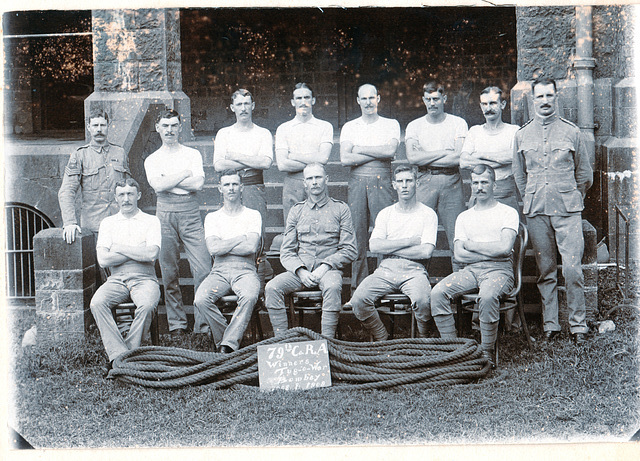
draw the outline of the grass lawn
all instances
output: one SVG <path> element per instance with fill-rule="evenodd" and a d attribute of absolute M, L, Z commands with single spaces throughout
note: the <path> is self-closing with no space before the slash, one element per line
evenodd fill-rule
<path fill-rule="evenodd" d="M 99 335 L 93 335 L 83 344 L 67 344 L 46 350 L 20 351 L 15 343 L 12 368 L 14 388 L 9 422 L 36 448 L 157 447 L 182 447 L 304 445 L 416 444 L 617 441 L 627 441 L 640 427 L 638 384 L 638 304 L 623 306 L 611 315 L 617 326 L 616 331 L 602 335 L 592 331 L 586 346 L 577 349 L 566 337 L 550 343 L 538 340 L 531 352 L 520 334 L 507 334 L 502 339 L 500 367 L 478 383 L 445 387 L 421 391 L 355 391 L 346 389 L 327 388 L 296 392 L 281 391 L 263 392 L 254 387 L 242 386 L 227 390 L 212 391 L 205 386 L 166 390 L 154 390 L 103 379 L 101 368 L 106 361 Z M 194 336 L 176 340 L 167 335 L 161 338 L 163 345 L 209 351 L 208 339 Z M 539 322 L 532 316 L 532 334 L 536 339 L 541 337 Z"/>

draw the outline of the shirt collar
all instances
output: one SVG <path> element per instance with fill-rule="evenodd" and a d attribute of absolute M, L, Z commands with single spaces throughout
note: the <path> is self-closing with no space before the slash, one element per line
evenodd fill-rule
<path fill-rule="evenodd" d="M 302 121 L 295 117 L 292 119 L 293 123 L 293 125 L 306 124 L 310 124 L 314 125 L 317 124 L 318 119 L 312 114 L 310 119 L 305 122 Z"/>
<path fill-rule="evenodd" d="M 92 140 L 89 145 L 92 149 L 98 153 L 102 153 L 103 152 L 108 153 L 109 149 L 109 145 L 110 146 L 108 142 L 103 145 L 99 145 L 97 144 Z"/>
<path fill-rule="evenodd" d="M 535 115 L 535 119 L 540 125 L 545 126 L 550 124 L 554 122 L 558 119 L 558 115 L 555 111 L 553 114 L 546 116 L 541 116 L 537 114 Z"/>
<path fill-rule="evenodd" d="M 117 217 L 116 219 L 120 221 L 124 221 L 128 220 L 137 219 L 140 217 L 141 217 L 141 211 L 142 210 L 138 209 L 137 213 L 131 217 L 129 218 L 125 217 L 120 210 L 115 216 Z"/>
<path fill-rule="evenodd" d="M 314 207 L 321 208 L 327 204 L 329 200 L 329 198 L 327 194 L 324 198 L 319 201 L 315 203 L 308 199 L 306 200 L 306 204 L 308 208 L 313 209 Z"/>

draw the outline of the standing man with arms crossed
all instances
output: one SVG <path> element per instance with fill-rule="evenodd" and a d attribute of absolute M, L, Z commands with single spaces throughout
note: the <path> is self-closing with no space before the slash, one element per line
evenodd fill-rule
<path fill-rule="evenodd" d="M 465 208 L 462 190 L 462 181 L 459 170 L 459 157 L 468 129 L 466 121 L 459 117 L 444 112 L 444 105 L 448 99 L 443 86 L 432 81 L 425 84 L 423 88 L 423 101 L 427 110 L 427 115 L 409 123 L 406 130 L 406 155 L 409 162 L 418 167 L 417 200 L 435 210 L 446 232 L 450 250 L 453 251 L 453 241 L 455 222 L 458 215 Z"/>
<path fill-rule="evenodd" d="M 316 100 L 310 87 L 305 83 L 297 83 L 294 88 L 291 104 L 295 109 L 296 114 L 293 119 L 280 125 L 276 130 L 275 141 L 276 158 L 278 169 L 285 173 L 283 184 L 283 204 L 284 222 L 286 227 L 288 214 L 292 206 L 305 199 L 305 187 L 303 183 L 303 170 L 308 164 L 315 163 L 326 164 L 329 158 L 333 144 L 333 126 L 328 122 L 320 120 L 314 117 L 312 111 Z"/>
<path fill-rule="evenodd" d="M 243 185 L 242 195 L 242 204 L 249 208 L 259 211 L 261 216 L 262 228 L 261 236 L 264 236 L 264 229 L 267 219 L 267 207 L 263 171 L 270 169 L 273 159 L 273 138 L 269 130 L 255 125 L 252 120 L 252 113 L 255 108 L 255 102 L 250 92 L 244 89 L 238 89 L 231 97 L 232 101 L 230 107 L 236 118 L 236 124 L 220 129 L 215 139 L 214 164 L 216 171 L 237 170 Z M 261 262 L 258 268 L 262 283 L 264 283 L 265 271 L 270 271 L 267 260 L 261 258 Z"/>
<path fill-rule="evenodd" d="M 458 216 L 455 229 L 454 258 L 464 267 L 441 280 L 432 290 L 432 314 L 442 338 L 456 338 L 455 323 L 451 301 L 456 294 L 467 292 L 474 289 L 479 289 L 478 300 L 481 337 L 481 349 L 485 357 L 495 366 L 495 348 L 499 319 L 499 297 L 513 288 L 514 276 L 510 258 L 519 226 L 519 215 L 516 209 L 499 202 L 494 197 L 495 171 L 489 165 L 477 165 L 471 173 L 471 184 L 475 205 Z"/>
<path fill-rule="evenodd" d="M 391 178 L 391 164 L 400 140 L 400 126 L 397 120 L 382 117 L 377 114 L 380 97 L 375 86 L 366 83 L 358 89 L 357 102 L 361 109 L 362 116 L 345 124 L 340 135 L 340 156 L 342 164 L 351 168 L 348 189 L 348 199 L 354 225 L 358 247 L 358 257 L 352 264 L 351 286 L 353 291 L 368 276 L 367 254 L 370 224 L 374 224 L 379 211 L 392 204 L 394 200 Z"/>
<path fill-rule="evenodd" d="M 317 162 L 306 166 L 304 170 L 304 183 L 308 196 L 306 200 L 295 205 L 290 212 L 284 234 L 280 257 L 283 267 L 288 271 L 278 275 L 266 285 L 265 302 L 275 337 L 283 335 L 288 328 L 288 321 L 284 298 L 296 290 L 317 288 L 322 291 L 322 307 L 321 334 L 331 338 L 335 336 L 342 304 L 341 300 L 342 280 L 341 268 L 354 260 L 357 254 L 356 241 L 350 211 L 346 203 L 328 197 L 328 178 L 323 166 Z"/>
<path fill-rule="evenodd" d="M 229 353 L 238 349 L 259 295 L 260 281 L 257 274 L 255 261 L 261 238 L 262 226 L 260 213 L 256 210 L 247 207 L 242 204 L 242 196 L 244 189 L 239 173 L 234 169 L 221 172 L 219 188 L 223 198 L 223 208 L 211 213 L 206 216 L 204 225 L 207 247 L 214 259 L 212 271 L 200 285 L 195 296 L 195 307 L 208 324 L 212 333 L 214 344 L 218 345 L 219 352 Z M 215 304 L 219 298 L 228 294 L 232 291 L 238 298 L 237 306 L 228 328 L 226 320 Z"/>
<path fill-rule="evenodd" d="M 427 322 L 431 318 L 430 299 L 431 286 L 423 261 L 430 258 L 436 243 L 438 221 L 436 213 L 429 207 L 416 200 L 416 168 L 401 164 L 394 172 L 393 186 L 398 195 L 398 202 L 384 209 L 378 214 L 369 244 L 371 251 L 382 255 L 384 259 L 374 273 L 367 277 L 356 289 L 350 302 L 355 316 L 362 322 L 367 331 L 371 333 L 375 341 L 386 340 L 389 335 L 374 305 L 377 299 L 396 290 L 400 291 L 410 298 L 415 315 L 419 337 L 427 337 Z"/>
<path fill-rule="evenodd" d="M 115 197 L 120 209 L 118 213 L 104 219 L 100 225 L 96 246 L 98 263 L 103 267 L 110 269 L 110 275 L 106 282 L 98 288 L 91 300 L 90 307 L 101 335 L 109 360 L 108 371 L 116 358 L 129 350 L 139 347 L 144 333 L 149 330 L 153 312 L 160 298 L 160 292 L 155 271 L 155 262 L 161 246 L 161 225 L 157 217 L 142 212 L 137 205 L 141 195 L 138 183 L 132 177 L 115 183 Z M 110 309 L 130 298 L 136 306 L 134 318 L 125 340 L 120 333 Z"/>
<path fill-rule="evenodd" d="M 584 198 L 593 181 L 593 173 L 587 150 L 578 127 L 557 115 L 557 89 L 555 81 L 543 77 L 532 82 L 532 94 L 535 113 L 534 118 L 518 130 L 515 137 L 513 171 L 518 188 L 523 198 L 523 208 L 540 275 L 537 284 L 541 295 L 545 337 L 549 341 L 559 334 L 557 280 L 556 246 L 562 258 L 562 270 L 566 286 L 570 331 L 577 345 L 585 343 L 587 330 L 584 291 L 584 279 L 581 264 L 584 248 L 581 211 L 584 207 Z"/>
<path fill-rule="evenodd" d="M 63 222 L 63 237 L 68 244 L 72 244 L 81 228 L 78 224 L 75 207 L 76 195 L 79 189 L 82 195 L 81 227 L 91 232 L 97 233 L 101 222 L 104 218 L 118 212 L 114 192 L 116 182 L 131 177 L 125 152 L 122 148 L 111 143 L 107 140 L 109 124 L 108 114 L 100 110 L 95 110 L 90 113 L 87 123 L 87 128 L 90 138 L 89 144 L 82 146 L 72 153 L 67 164 L 58 196 Z"/>
<path fill-rule="evenodd" d="M 486 120 L 484 124 L 471 127 L 465 139 L 460 158 L 460 167 L 472 170 L 479 164 L 491 166 L 495 173 L 495 192 L 494 196 L 497 201 L 518 209 L 518 198 L 516 186 L 512 170 L 514 133 L 520 128 L 516 125 L 504 123 L 502 119 L 502 113 L 507 103 L 500 88 L 491 86 L 484 89 L 480 95 L 480 107 Z"/>
<path fill-rule="evenodd" d="M 182 123 L 176 110 L 166 109 L 159 116 L 155 127 L 162 140 L 162 146 L 145 160 L 144 165 L 148 181 L 157 194 L 157 209 L 156 214 L 162 225 L 162 245 L 159 259 L 165 293 L 165 301 L 169 331 L 181 334 L 187 333 L 187 318 L 184 310 L 179 283 L 179 273 L 178 264 L 180 256 L 179 245 L 183 242 L 194 280 L 194 291 L 211 270 L 211 258 L 206 246 L 203 226 L 195 193 L 203 188 L 204 180 L 204 172 L 201 154 L 198 150 L 182 145 L 178 141 Z M 206 325 L 196 309 L 194 313 L 196 332 L 206 332 Z"/>

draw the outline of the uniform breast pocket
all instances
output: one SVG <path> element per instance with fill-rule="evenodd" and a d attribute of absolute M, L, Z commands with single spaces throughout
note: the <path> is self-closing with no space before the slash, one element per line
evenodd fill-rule
<path fill-rule="evenodd" d="M 552 154 L 552 158 L 551 167 L 558 170 L 566 170 L 573 169 L 574 165 L 573 158 L 573 144 L 568 142 L 556 142 L 551 145 Z"/>
<path fill-rule="evenodd" d="M 96 191 L 100 186 L 100 182 L 98 177 L 99 175 L 99 168 L 85 168 L 82 172 L 82 185 L 83 189 L 91 190 Z"/>
<path fill-rule="evenodd" d="M 311 233 L 311 228 L 309 224 L 303 224 L 305 223 L 301 224 L 298 224 L 296 230 L 298 237 L 299 240 L 307 240 L 309 237 Z"/>

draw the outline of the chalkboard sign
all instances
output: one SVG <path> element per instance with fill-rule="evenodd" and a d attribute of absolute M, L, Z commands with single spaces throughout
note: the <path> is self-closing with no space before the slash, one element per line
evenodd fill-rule
<path fill-rule="evenodd" d="M 280 389 L 291 390 L 300 390 L 331 386 L 331 378 L 327 345 L 327 340 L 317 340 L 291 343 L 281 343 L 257 347 L 258 359 L 259 383 L 262 390 Z"/>

